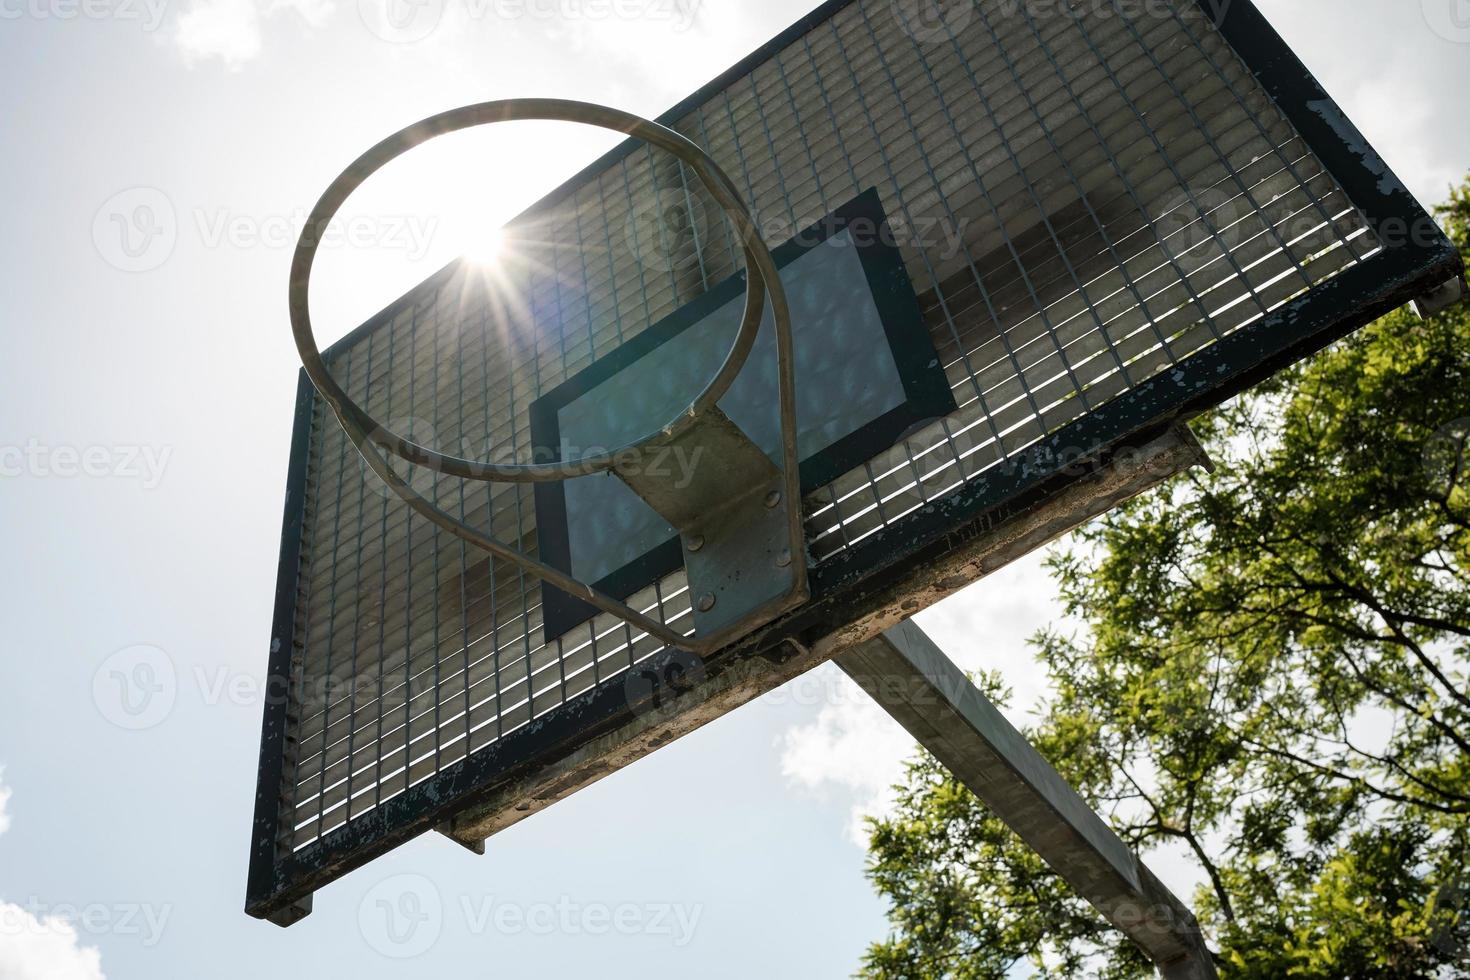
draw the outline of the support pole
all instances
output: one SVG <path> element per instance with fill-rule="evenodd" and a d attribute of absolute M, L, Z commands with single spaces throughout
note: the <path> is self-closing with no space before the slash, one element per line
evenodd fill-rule
<path fill-rule="evenodd" d="M 1149 956 L 1165 980 L 1215 980 L 1216 970 L 1193 913 L 1165 887 L 916 624 L 908 620 L 836 656 L 835 662 L 1074 888 Z"/>

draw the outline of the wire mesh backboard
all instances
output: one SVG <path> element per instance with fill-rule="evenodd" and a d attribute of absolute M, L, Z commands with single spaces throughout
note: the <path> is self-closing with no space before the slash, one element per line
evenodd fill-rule
<path fill-rule="evenodd" d="M 1096 455 L 1209 405 L 1458 273 L 1457 257 L 1402 187 L 1247 1 L 1080 5 L 979 2 L 921 22 L 903 0 L 830 1 L 659 120 L 699 143 L 730 173 L 772 246 L 875 190 L 953 407 L 810 490 L 805 503 L 814 595 L 807 608 L 731 655 L 863 615 L 873 581 L 903 582 L 965 530 L 1055 481 L 1068 461 Z M 606 615 L 558 631 L 544 630 L 541 584 L 418 519 L 369 473 L 328 409 L 303 380 L 298 401 L 272 659 L 280 696 L 267 708 L 248 911 L 289 921 L 316 887 L 451 816 L 471 798 L 616 724 L 626 673 L 660 645 Z M 530 405 L 737 274 L 741 257 L 731 232 L 679 164 L 641 146 L 622 146 L 511 224 L 504 262 L 492 271 L 453 263 L 328 351 L 332 373 L 376 417 L 418 442 L 462 455 L 527 462 L 534 452 Z M 475 484 L 416 471 L 413 484 L 455 515 L 534 555 L 538 552 L 537 500 L 528 486 Z M 652 579 L 630 602 L 688 630 L 691 599 L 679 569 Z"/>

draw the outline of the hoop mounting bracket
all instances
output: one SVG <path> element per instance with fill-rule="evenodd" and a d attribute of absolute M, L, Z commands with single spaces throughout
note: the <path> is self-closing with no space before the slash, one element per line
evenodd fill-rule
<path fill-rule="evenodd" d="M 717 407 L 698 412 L 690 425 L 669 436 L 656 438 L 614 466 L 613 473 L 678 532 L 682 543 L 697 634 L 716 638 L 735 627 L 742 633 L 772 620 L 805 600 L 804 590 L 797 590 L 797 575 L 789 548 L 790 505 L 782 472 L 744 432 Z M 662 453 L 670 449 L 691 463 L 687 472 L 639 465 L 646 452 Z"/>

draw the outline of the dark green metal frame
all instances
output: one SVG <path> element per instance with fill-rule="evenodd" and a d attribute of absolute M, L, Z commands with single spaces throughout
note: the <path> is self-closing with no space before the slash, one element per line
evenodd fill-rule
<path fill-rule="evenodd" d="M 1118 448 L 1137 444 L 1170 424 L 1212 407 L 1353 330 L 1464 273 L 1456 250 L 1249 0 L 1193 0 L 1212 20 L 1374 230 L 1395 228 L 1419 233 L 1382 236 L 1383 250 L 1280 308 L 1055 433 L 1003 465 L 811 569 L 812 600 L 788 617 L 710 658 L 704 669 L 709 679 L 750 655 L 780 657 L 785 641 L 825 635 L 869 611 L 883 597 L 900 591 L 916 570 L 1073 482 L 1079 457 L 1101 464 Z M 295 853 L 277 852 L 290 676 L 307 456 L 315 393 L 303 379 L 297 403 L 269 668 L 272 694 L 265 709 L 246 911 L 285 925 L 308 913 L 313 891 L 436 826 L 533 769 L 566 757 L 589 741 L 635 718 L 643 705 L 632 703 L 621 678 L 606 682 Z M 830 0 L 659 119 L 671 124 L 853 1 Z M 636 148 L 632 141 L 613 150 L 532 209 L 547 208 Z M 340 343 L 349 345 L 413 299 L 411 293 Z M 434 278 L 456 275 L 460 267 L 453 263 Z"/>

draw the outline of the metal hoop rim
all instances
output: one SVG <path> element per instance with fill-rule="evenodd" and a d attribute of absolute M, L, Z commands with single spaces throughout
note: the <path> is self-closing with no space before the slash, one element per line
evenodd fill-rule
<path fill-rule="evenodd" d="M 657 438 L 666 438 L 685 429 L 702 409 L 712 407 L 734 382 L 752 350 L 764 313 L 768 289 L 763 270 L 776 268 L 774 259 L 755 226 L 754 219 L 727 175 L 701 147 L 666 126 L 628 112 L 584 102 L 553 99 L 513 99 L 477 103 L 430 116 L 396 132 L 363 153 L 334 180 L 319 198 L 301 232 L 293 255 L 288 296 L 293 336 L 306 373 L 344 425 L 348 416 L 369 441 L 412 463 L 465 479 L 498 482 L 539 482 L 561 480 L 612 470 L 616 459 Z M 309 284 L 318 244 L 348 196 L 378 170 L 413 147 L 446 133 L 499 122 L 532 120 L 573 122 L 623 132 L 668 152 L 690 166 L 736 227 L 743 246 L 746 281 L 745 305 L 739 331 L 720 369 L 688 406 L 658 430 L 618 448 L 574 460 L 524 464 L 484 462 L 442 453 L 410 441 L 380 424 L 337 383 L 327 367 L 316 341 L 309 311 Z"/>

